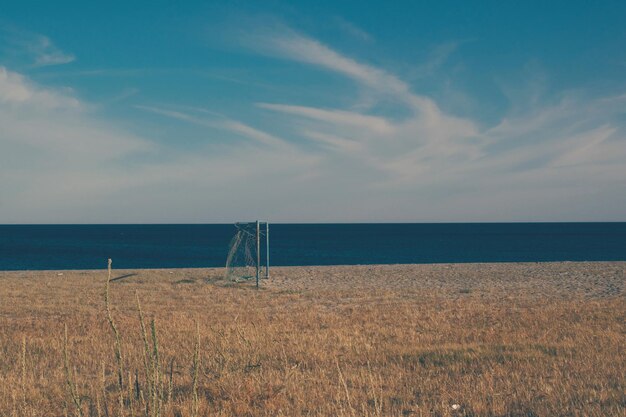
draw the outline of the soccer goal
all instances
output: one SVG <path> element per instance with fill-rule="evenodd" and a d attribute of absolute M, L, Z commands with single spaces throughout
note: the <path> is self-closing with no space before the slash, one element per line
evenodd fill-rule
<path fill-rule="evenodd" d="M 258 288 L 260 278 L 269 279 L 269 222 L 255 221 L 257 222 L 243 222 L 235 223 L 236 232 L 234 236 L 230 241 L 229 250 L 226 262 L 226 278 L 233 281 L 237 281 L 255 279 Z"/>

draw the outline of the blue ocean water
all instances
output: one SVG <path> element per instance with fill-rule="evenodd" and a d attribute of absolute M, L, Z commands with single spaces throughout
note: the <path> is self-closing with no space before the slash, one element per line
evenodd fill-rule
<path fill-rule="evenodd" d="M 270 256 L 272 265 L 388 264 L 400 263 L 509 262 L 570 261 L 626 261 L 626 223 L 512 223 L 456 224 L 270 224 Z M 224 265 L 230 240 L 236 231 L 233 225 L 215 224 L 171 225 L 0 225 L 0 270 L 93 269 L 105 268 L 107 258 L 113 258 L 115 268 L 151 268 L 218 267 Z"/>

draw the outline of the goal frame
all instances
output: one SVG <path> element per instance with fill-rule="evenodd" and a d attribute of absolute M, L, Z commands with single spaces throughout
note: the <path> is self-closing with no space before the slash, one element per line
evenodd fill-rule
<path fill-rule="evenodd" d="M 244 232 L 254 237 L 255 245 L 255 257 L 254 261 L 255 265 L 255 284 L 258 289 L 260 279 L 269 279 L 270 275 L 270 251 L 269 228 L 269 222 L 257 220 L 253 222 L 237 222 L 233 225 L 237 228 L 237 233 Z M 262 265 L 261 264 L 261 255 L 263 248 L 263 243 L 265 247 L 265 271 L 264 276 L 261 276 Z M 250 231 L 251 228 L 253 232 Z"/>

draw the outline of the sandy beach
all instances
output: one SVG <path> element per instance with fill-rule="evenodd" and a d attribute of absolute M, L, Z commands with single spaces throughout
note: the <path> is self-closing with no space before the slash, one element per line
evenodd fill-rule
<path fill-rule="evenodd" d="M 108 271 L 0 271 L 0 415 L 75 415 L 80 410 L 87 415 L 143 415 L 158 407 L 160 415 L 199 415 L 467 415 L 514 416 L 573 415 L 622 416 L 626 408 L 626 356 L 624 352 L 626 325 L 626 262 L 620 262 L 562 263 L 390 265 L 304 267 L 275 267 L 257 292 L 251 282 L 233 284 L 222 279 L 223 269 L 113 270 L 110 285 L 110 313 L 121 335 L 123 384 L 120 391 L 113 333 L 107 318 L 103 295 Z M 159 349 L 157 379 L 147 370 L 136 296 L 140 301 L 146 324 L 154 317 Z M 68 333 L 67 343 L 63 343 L 64 325 Z M 146 399 L 150 390 L 157 400 Z"/>

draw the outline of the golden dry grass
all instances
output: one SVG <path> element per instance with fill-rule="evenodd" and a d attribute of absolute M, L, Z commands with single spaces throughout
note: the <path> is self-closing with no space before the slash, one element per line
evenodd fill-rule
<path fill-rule="evenodd" d="M 110 289 L 111 316 L 120 334 L 123 384 L 120 392 L 115 337 L 108 319 L 104 301 L 106 271 L 0 272 L 0 416 L 47 416 L 78 415 L 77 402 L 84 416 L 140 416 L 245 415 L 456 416 L 623 416 L 626 409 L 625 303 L 624 276 L 626 263 L 560 263 L 556 264 L 501 264 L 275 268 L 273 278 L 257 291 L 247 284 L 229 285 L 219 280 L 220 269 L 114 271 Z M 141 301 L 146 333 L 143 337 L 135 293 Z M 67 332 L 67 367 L 64 360 L 64 325 Z M 156 334 L 151 333 L 150 320 L 155 319 Z"/>

